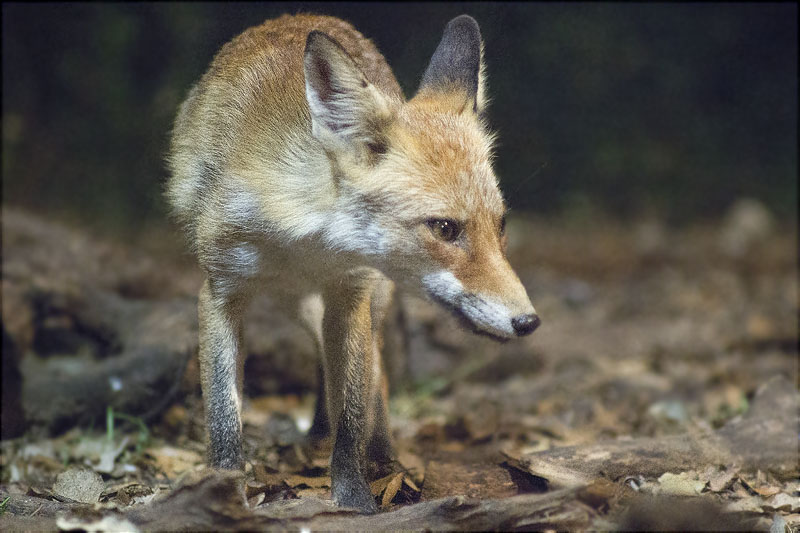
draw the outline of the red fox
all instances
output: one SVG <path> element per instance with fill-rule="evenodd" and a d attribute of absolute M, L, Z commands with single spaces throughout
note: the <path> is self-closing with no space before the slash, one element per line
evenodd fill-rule
<path fill-rule="evenodd" d="M 318 435 L 328 430 L 336 437 L 331 460 L 332 494 L 336 503 L 370 513 L 378 510 L 365 479 L 366 459 L 384 463 L 393 459 L 387 423 L 386 387 L 380 360 L 380 322 L 391 297 L 392 285 L 431 298 L 477 333 L 499 340 L 530 334 L 541 323 L 521 283 L 505 257 L 505 206 L 491 166 L 492 136 L 481 117 L 486 103 L 481 35 L 476 21 L 465 14 L 449 21 L 412 100 L 406 100 L 390 68 L 374 45 L 346 22 L 329 16 L 286 15 L 249 29 L 225 45 L 181 106 L 175 122 L 168 161 L 171 173 L 166 192 L 175 213 L 185 226 L 206 278 L 199 295 L 201 381 L 206 411 L 209 464 L 216 468 L 242 469 L 241 407 L 243 361 L 242 318 L 254 290 L 265 288 L 279 305 L 300 320 L 317 344 L 323 368 L 321 403 L 311 432 Z"/>

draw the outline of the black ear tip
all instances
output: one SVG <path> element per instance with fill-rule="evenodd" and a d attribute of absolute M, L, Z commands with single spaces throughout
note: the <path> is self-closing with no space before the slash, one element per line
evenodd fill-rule
<path fill-rule="evenodd" d="M 307 46 L 308 45 L 322 38 L 324 38 L 328 36 L 324 33 L 318 30 L 313 30 L 308 34 L 306 42 Z"/>
<path fill-rule="evenodd" d="M 332 37 L 325 33 L 321 31 L 317 30 L 313 30 L 307 35 L 306 46 L 306 51 L 311 47 L 323 46 L 328 43 L 336 44 Z"/>
<path fill-rule="evenodd" d="M 468 14 L 462 14 L 450 20 L 445 29 L 446 32 L 453 31 L 457 31 L 462 32 L 466 31 L 479 34 L 479 26 L 476 20 Z"/>

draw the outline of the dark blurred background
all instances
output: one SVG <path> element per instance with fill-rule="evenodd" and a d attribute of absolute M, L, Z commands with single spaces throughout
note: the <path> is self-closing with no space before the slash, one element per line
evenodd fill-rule
<path fill-rule="evenodd" d="M 517 3 L 378 4 L 370 3 L 229 3 L 2 4 L 3 81 L 2 148 L 3 204 L 22 205 L 117 232 L 135 231 L 144 222 L 163 221 L 166 208 L 160 192 L 166 175 L 163 159 L 174 114 L 192 84 L 201 76 L 219 47 L 244 29 L 285 12 L 311 11 L 344 17 L 375 42 L 387 58 L 408 98 L 412 95 L 448 19 L 467 12 L 479 21 L 484 36 L 491 98 L 490 122 L 500 133 L 496 167 L 512 207 L 544 214 L 579 212 L 587 208 L 626 217 L 656 215 L 677 224 L 717 216 L 743 195 L 761 200 L 778 218 L 788 221 L 797 216 L 797 3 L 701 4 Z"/>

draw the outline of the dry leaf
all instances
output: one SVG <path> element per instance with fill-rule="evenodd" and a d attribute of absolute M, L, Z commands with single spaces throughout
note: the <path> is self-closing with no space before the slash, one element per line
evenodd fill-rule
<path fill-rule="evenodd" d="M 382 497 L 381 506 L 386 507 L 390 504 L 402 485 L 404 474 L 402 473 L 398 473 L 391 479 L 387 485 Z"/>
<path fill-rule="evenodd" d="M 403 481 L 409 489 L 416 493 L 420 493 L 421 492 L 417 485 L 408 477 L 410 476 L 403 476 Z"/>
<path fill-rule="evenodd" d="M 781 492 L 781 488 L 774 486 L 762 486 L 760 487 L 754 487 L 753 490 L 762 496 L 767 498 L 775 495 Z"/>
<path fill-rule="evenodd" d="M 183 448 L 178 448 L 170 446 L 164 446 L 157 448 L 148 448 L 145 452 L 155 459 L 156 465 L 163 471 L 167 478 L 172 479 L 176 478 L 180 474 L 190 470 L 195 466 L 203 463 L 203 459 L 200 454 Z"/>
<path fill-rule="evenodd" d="M 330 461 L 328 457 L 316 457 L 311 460 L 311 464 L 313 468 L 319 468 L 323 469 L 328 470 Z"/>
<path fill-rule="evenodd" d="M 260 492 L 253 496 L 248 498 L 248 505 L 251 509 L 256 507 L 264 502 L 266 496 L 264 492 Z"/>
<path fill-rule="evenodd" d="M 266 468 L 262 465 L 255 465 L 254 470 L 255 478 L 256 482 L 263 483 L 263 491 L 266 497 L 272 497 L 277 494 L 287 491 L 293 490 L 285 480 L 286 475 L 275 472 L 268 472 Z"/>
<path fill-rule="evenodd" d="M 113 496 L 111 501 L 121 506 L 126 506 L 136 502 L 138 497 L 139 499 L 155 494 L 152 487 L 134 481 L 132 482 L 127 482 L 117 486 L 112 489 L 107 491 L 108 496 Z"/>
<path fill-rule="evenodd" d="M 373 496 L 378 496 L 384 492 L 389 482 L 394 478 L 395 474 L 392 473 L 372 482 L 370 485 L 370 489 Z"/>
<path fill-rule="evenodd" d="M 284 478 L 285 482 L 292 488 L 303 486 L 316 489 L 323 488 L 331 488 L 331 482 L 330 477 L 326 476 L 315 477 L 311 477 L 299 475 L 292 475 Z"/>
<path fill-rule="evenodd" d="M 721 492 L 729 488 L 737 478 L 738 474 L 738 469 L 730 469 L 725 471 L 712 472 L 707 477 L 709 490 L 713 492 Z"/>

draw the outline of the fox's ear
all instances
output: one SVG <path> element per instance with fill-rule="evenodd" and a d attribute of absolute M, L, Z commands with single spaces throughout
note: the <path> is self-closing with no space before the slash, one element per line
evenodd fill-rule
<path fill-rule="evenodd" d="M 477 22 L 468 15 L 460 15 L 449 22 L 445 28 L 443 36 L 423 76 L 418 92 L 430 90 L 450 91 L 455 90 L 464 91 L 471 104 L 472 110 L 478 114 L 482 111 L 486 103 L 484 92 L 485 88 L 485 79 L 483 63 L 483 46 Z"/>
<path fill-rule="evenodd" d="M 307 39 L 304 57 L 305 89 L 312 120 L 312 133 L 327 149 L 337 152 L 348 149 L 361 143 L 371 147 L 380 142 L 382 126 L 390 116 L 390 110 L 385 98 L 366 78 L 355 62 L 340 44 L 324 33 L 312 30 Z"/>

